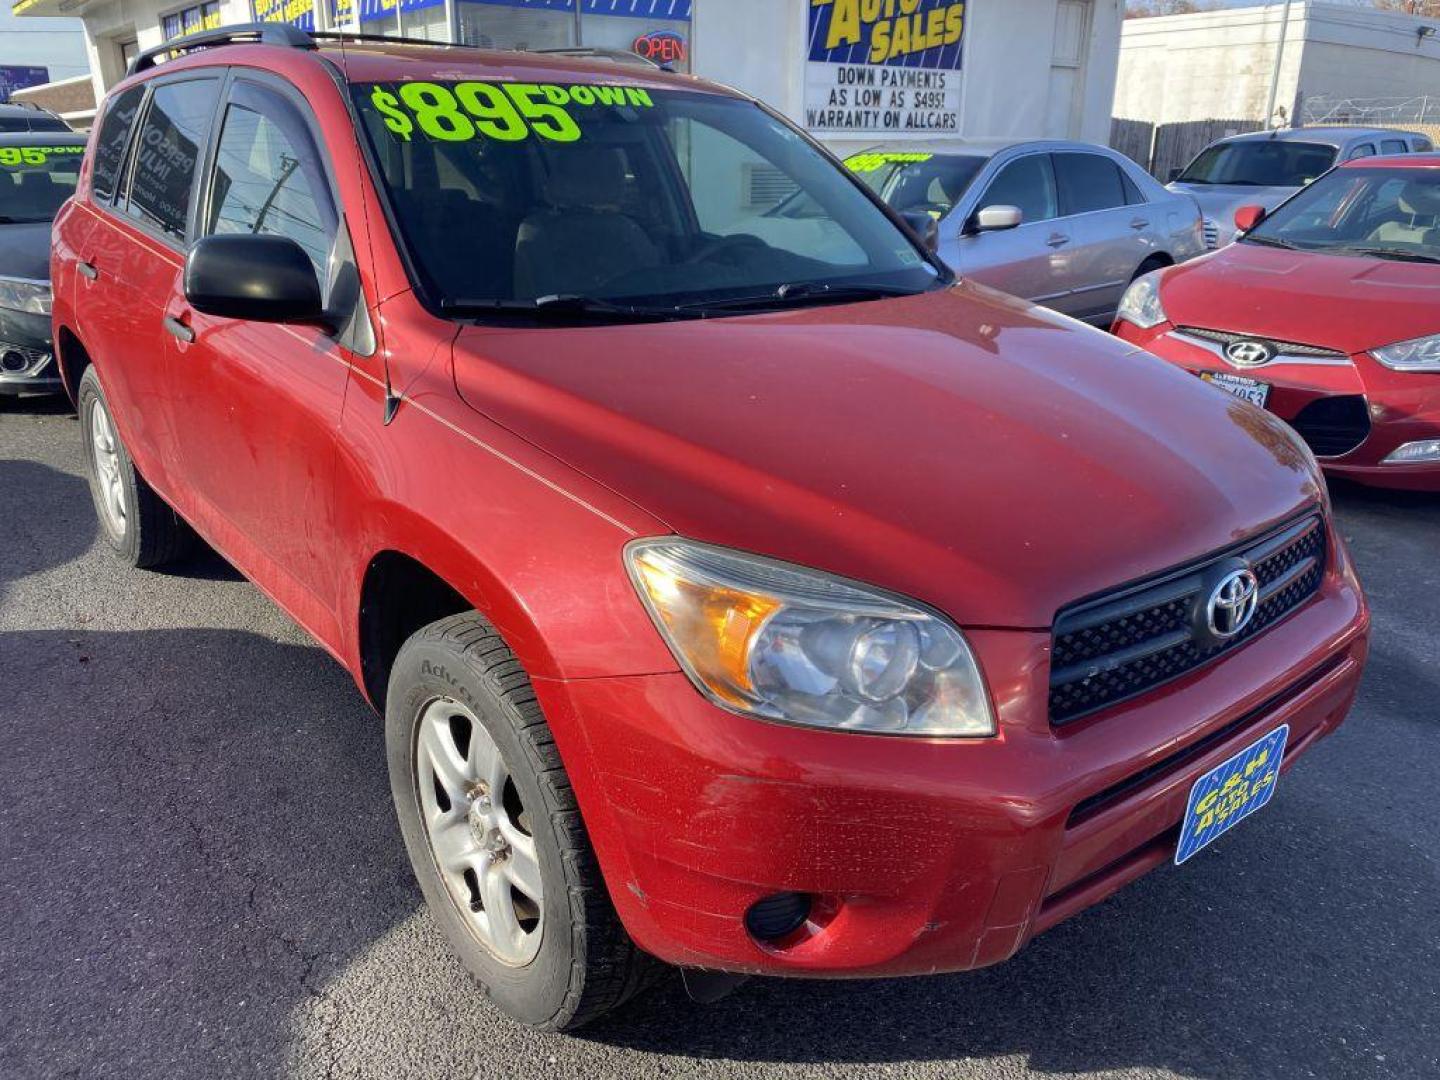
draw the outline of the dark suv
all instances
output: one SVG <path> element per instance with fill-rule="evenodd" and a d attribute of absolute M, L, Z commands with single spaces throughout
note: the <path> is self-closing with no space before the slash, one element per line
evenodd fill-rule
<path fill-rule="evenodd" d="M 55 339 L 80 412 L 96 505 L 109 544 L 133 566 L 177 558 L 194 529 L 338 657 L 385 717 L 391 784 L 410 859 L 436 920 L 489 993 L 515 1016 L 552 1029 L 577 1025 L 623 1000 L 666 962 L 697 972 L 895 976 L 988 965 L 1162 862 L 1184 861 L 1268 801 L 1285 770 L 1346 716 L 1365 657 L 1368 616 L 1313 459 L 1284 424 L 1110 337 L 955 277 L 880 200 L 801 131 L 737 92 L 640 64 L 317 36 L 275 26 L 194 36 L 143 57 L 107 100 L 77 195 L 56 221 Z M 802 221 L 766 213 L 792 187 L 815 205 Z"/>

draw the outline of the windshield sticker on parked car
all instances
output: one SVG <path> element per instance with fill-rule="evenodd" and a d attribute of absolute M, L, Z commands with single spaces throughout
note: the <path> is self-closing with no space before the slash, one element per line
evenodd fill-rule
<path fill-rule="evenodd" d="M 71 156 L 78 157 L 83 154 L 83 147 L 75 146 L 29 146 L 25 147 L 0 147 L 0 167 L 12 168 L 16 167 L 45 165 L 51 156 Z"/>
<path fill-rule="evenodd" d="M 599 106 L 649 108 L 655 105 L 647 89 L 625 86 L 466 82 L 456 83 L 411 82 L 395 85 L 376 84 L 370 93 L 373 104 L 394 136 L 409 141 L 416 130 L 433 140 L 459 142 L 480 138 L 509 142 L 525 141 L 532 133 L 553 142 L 576 142 L 583 134 L 571 110 Z"/>
<path fill-rule="evenodd" d="M 930 161 L 935 155 L 931 153 L 911 152 L 869 152 L 853 155 L 845 159 L 844 163 L 852 172 L 861 173 L 876 171 L 888 165 L 920 163 Z"/>

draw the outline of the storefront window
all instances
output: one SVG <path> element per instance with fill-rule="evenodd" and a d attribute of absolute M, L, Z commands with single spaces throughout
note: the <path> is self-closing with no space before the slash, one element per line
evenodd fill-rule
<path fill-rule="evenodd" d="M 251 0 L 256 22 L 285 22 L 307 31 L 317 30 L 315 0 Z"/>
<path fill-rule="evenodd" d="M 577 44 L 578 36 L 574 0 L 458 0 L 460 43 L 486 48 L 505 49 L 528 49 L 565 48 Z"/>
<path fill-rule="evenodd" d="M 202 30 L 214 29 L 222 25 L 222 19 L 219 2 L 209 2 L 191 6 L 163 16 L 162 25 L 165 41 Z"/>

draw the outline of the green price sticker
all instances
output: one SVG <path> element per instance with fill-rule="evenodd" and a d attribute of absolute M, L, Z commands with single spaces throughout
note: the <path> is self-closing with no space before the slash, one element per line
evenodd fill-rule
<path fill-rule="evenodd" d="M 574 107 L 610 106 L 653 107 L 653 100 L 645 89 L 637 87 L 511 83 L 499 84 L 473 81 L 457 83 L 408 82 L 391 87 L 377 84 L 370 93 L 373 106 L 383 116 L 386 126 L 396 137 L 409 141 L 416 130 L 432 140 L 460 142 L 483 138 L 516 143 L 534 135 L 556 142 L 576 142 L 583 134 L 571 111 Z"/>
<path fill-rule="evenodd" d="M 62 157 L 69 156 L 78 157 L 83 154 L 83 147 L 71 146 L 30 146 L 26 147 L 0 147 L 0 167 L 44 166 L 52 156 Z"/>
<path fill-rule="evenodd" d="M 933 153 L 877 152 L 868 152 L 850 156 L 844 160 L 844 164 L 853 172 L 858 173 L 872 172 L 893 164 L 908 164 L 926 162 L 934 157 Z"/>

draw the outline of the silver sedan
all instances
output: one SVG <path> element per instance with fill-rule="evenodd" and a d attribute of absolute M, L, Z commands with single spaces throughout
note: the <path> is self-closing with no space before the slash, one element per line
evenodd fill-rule
<path fill-rule="evenodd" d="M 942 145 L 893 144 L 875 147 L 844 159 L 848 167 L 932 241 L 943 258 L 961 275 L 1098 325 L 1108 326 L 1128 284 L 1143 273 L 1192 258 L 1204 251 L 1201 213 L 1192 197 L 1171 193 L 1126 157 L 1099 145 L 1061 140 L 996 143 L 954 142 Z"/>

